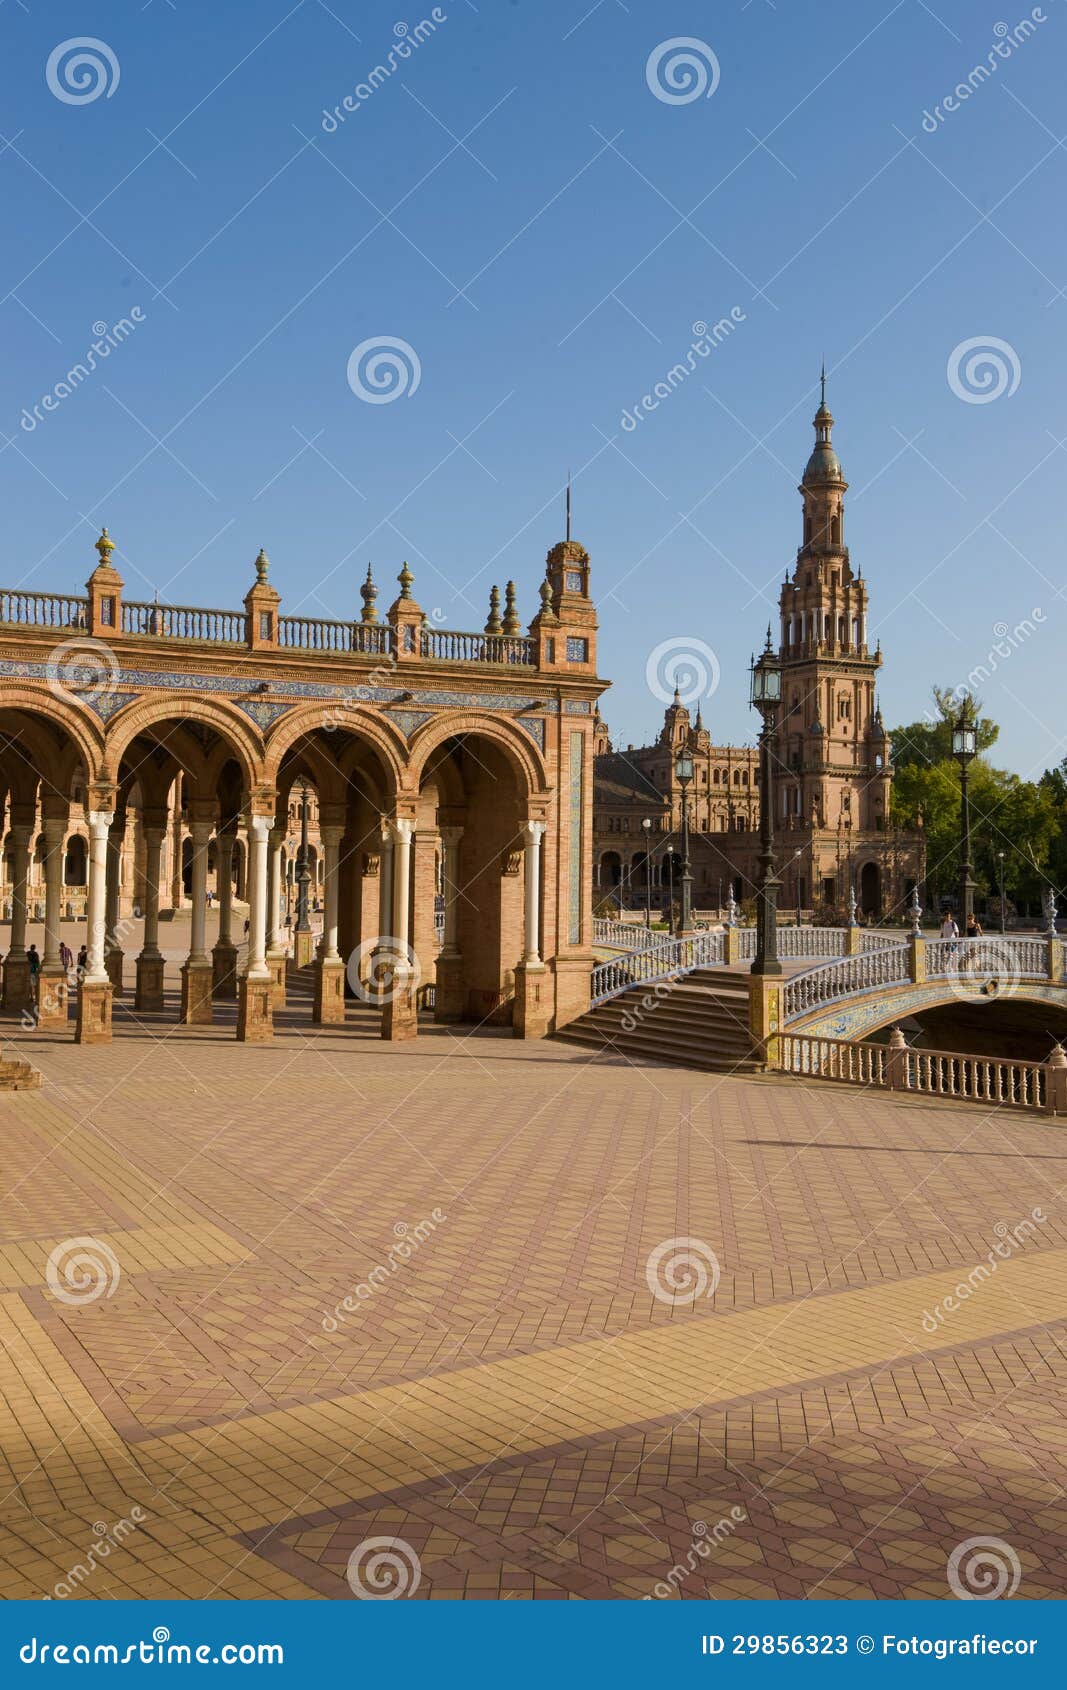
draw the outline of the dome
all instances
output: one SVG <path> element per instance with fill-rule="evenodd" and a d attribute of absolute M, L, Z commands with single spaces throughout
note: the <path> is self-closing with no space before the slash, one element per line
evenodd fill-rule
<path fill-rule="evenodd" d="M 807 484 L 820 481 L 839 481 L 844 479 L 840 461 L 835 450 L 829 441 L 820 441 L 815 446 L 804 471 L 803 482 Z"/>

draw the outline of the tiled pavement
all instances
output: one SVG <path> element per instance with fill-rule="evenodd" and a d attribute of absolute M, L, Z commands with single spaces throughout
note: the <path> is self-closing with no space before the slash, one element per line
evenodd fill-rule
<path fill-rule="evenodd" d="M 226 1029 L 123 1028 L 111 1048 L 81 1050 L 53 1036 L 16 1041 L 45 1074 L 42 1090 L 0 1097 L 0 1591 L 7 1596 L 353 1596 L 348 1574 L 423 1598 L 714 1596 L 949 1596 L 947 1557 L 964 1539 L 995 1537 L 1024 1597 L 1062 1595 L 1067 1537 L 1067 1139 L 1047 1120 L 771 1080 L 722 1078 L 506 1037 L 429 1029 L 414 1046 L 383 1046 L 366 1020 L 314 1033 L 298 1007 L 272 1047 L 237 1046 Z M 690 1254 L 672 1301 L 647 1262 L 667 1240 Z M 45 1265 L 70 1240 L 82 1240 L 87 1289 Z M 393 1572 L 376 1561 L 375 1539 L 392 1539 Z M 972 1275 L 955 1310 L 943 1304 Z"/>

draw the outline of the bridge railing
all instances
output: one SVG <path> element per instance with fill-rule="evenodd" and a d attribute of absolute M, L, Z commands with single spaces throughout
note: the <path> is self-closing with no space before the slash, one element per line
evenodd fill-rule
<path fill-rule="evenodd" d="M 938 939 L 926 943 L 926 971 L 929 978 L 980 974 L 991 977 L 1000 974 L 1010 977 L 1028 976 L 1047 977 L 1049 962 L 1049 947 L 1047 938 L 1029 935 L 996 935 L 977 938 Z"/>
<path fill-rule="evenodd" d="M 721 963 L 724 959 L 725 937 L 723 932 L 705 932 L 684 940 L 669 939 L 647 949 L 627 953 L 594 968 L 591 981 L 591 1003 L 592 1007 L 634 986 L 663 979 L 675 974 Z"/>
<path fill-rule="evenodd" d="M 783 1020 L 787 1022 L 845 997 L 881 986 L 903 983 L 910 978 L 908 943 L 897 942 L 807 970 L 788 979 L 783 989 Z"/>
<path fill-rule="evenodd" d="M 1063 1114 L 1067 1108 L 1067 1058 L 1058 1046 L 1047 1063 L 910 1048 L 900 1043 L 853 1042 L 788 1032 L 779 1036 L 781 1071 L 800 1077 L 833 1081 L 995 1106 Z"/>
<path fill-rule="evenodd" d="M 653 931 L 642 924 L 599 918 L 593 918 L 593 939 L 596 944 L 628 952 L 651 949 L 664 942 L 670 937 L 662 931 Z"/>

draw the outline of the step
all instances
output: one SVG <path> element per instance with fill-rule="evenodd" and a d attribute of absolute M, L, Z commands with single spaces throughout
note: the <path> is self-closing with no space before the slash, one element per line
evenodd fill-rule
<path fill-rule="evenodd" d="M 590 1029 L 581 1029 L 572 1023 L 555 1034 L 558 1039 L 586 1048 L 603 1050 L 607 1053 L 623 1057 L 635 1055 L 677 1066 L 698 1068 L 703 1070 L 739 1072 L 759 1072 L 765 1064 L 745 1052 L 748 1047 L 734 1048 L 705 1045 L 702 1049 L 691 1041 L 677 1042 L 648 1035 L 643 1037 L 638 1033 L 627 1035 L 624 1041 L 605 1040 Z"/>

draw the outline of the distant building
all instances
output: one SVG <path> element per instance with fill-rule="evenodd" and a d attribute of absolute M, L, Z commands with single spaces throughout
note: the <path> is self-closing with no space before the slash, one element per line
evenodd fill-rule
<path fill-rule="evenodd" d="M 875 680 L 883 661 L 880 645 L 868 648 L 868 590 L 843 541 L 845 479 L 832 440 L 833 418 L 826 404 L 824 379 L 822 401 L 814 419 L 816 442 L 802 479 L 803 541 L 781 588 L 779 654 L 782 667 L 782 701 L 776 737 L 775 858 L 782 884 L 778 907 L 844 915 L 852 885 L 862 913 L 875 919 L 898 917 L 925 871 L 924 835 L 892 829 L 890 743 L 876 699 Z M 757 749 L 714 745 L 698 708 L 695 719 L 676 692 L 654 744 L 613 750 L 606 722 L 596 715 L 594 741 L 594 871 L 597 899 L 642 908 L 646 897 L 646 850 L 651 849 L 654 909 L 677 899 L 681 862 L 682 790 L 675 774 L 675 757 L 684 747 L 694 760 L 689 806 L 694 908 L 719 909 L 732 891 L 739 903 L 755 897 L 760 799 Z"/>

